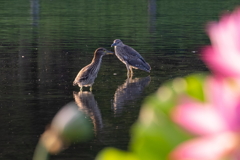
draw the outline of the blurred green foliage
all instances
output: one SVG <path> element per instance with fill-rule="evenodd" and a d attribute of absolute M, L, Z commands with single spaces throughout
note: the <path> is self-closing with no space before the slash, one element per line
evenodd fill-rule
<path fill-rule="evenodd" d="M 108 160 L 139 160 L 139 158 L 134 154 L 130 152 L 123 151 L 113 148 L 106 148 L 101 152 L 100 153 L 96 159 L 97 160 L 103 160 L 101 159 Z"/>
<path fill-rule="evenodd" d="M 89 117 L 79 110 L 77 105 L 73 102 L 72 102 L 66 105 L 55 115 L 51 124 L 42 135 L 36 148 L 34 153 L 33 160 L 44 160 L 48 159 L 48 155 L 49 153 L 54 154 L 58 153 L 73 142 L 80 141 L 84 141 L 90 139 L 93 135 L 93 126 L 90 122 Z"/>

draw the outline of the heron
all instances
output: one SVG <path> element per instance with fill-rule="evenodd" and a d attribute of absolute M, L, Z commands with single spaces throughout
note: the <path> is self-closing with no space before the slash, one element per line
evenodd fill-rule
<path fill-rule="evenodd" d="M 80 70 L 75 79 L 73 83 L 73 86 L 78 85 L 80 87 L 80 91 L 82 91 L 83 87 L 90 87 L 90 91 L 92 91 L 92 86 L 100 68 L 102 60 L 102 57 L 105 55 L 113 54 L 114 53 L 104 48 L 99 48 L 95 50 L 93 60 L 92 58 L 92 62 Z"/>
<path fill-rule="evenodd" d="M 151 69 L 150 65 L 149 65 L 139 53 L 131 47 L 127 45 L 125 45 L 120 39 L 116 39 L 112 42 L 114 43 L 110 46 L 113 47 L 114 45 L 115 54 L 118 58 L 121 61 L 126 65 L 127 71 L 127 75 L 128 77 L 132 77 L 133 76 L 133 72 L 132 68 L 137 69 L 139 69 L 145 71 L 149 73 Z"/>

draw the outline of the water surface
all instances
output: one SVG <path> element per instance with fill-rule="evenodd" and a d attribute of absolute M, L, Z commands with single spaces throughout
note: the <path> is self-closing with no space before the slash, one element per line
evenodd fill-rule
<path fill-rule="evenodd" d="M 50 159 L 82 159 L 87 160 L 94 159 L 97 153 L 105 147 L 111 146 L 126 150 L 129 139 L 129 129 L 137 118 L 142 103 L 145 97 L 155 92 L 164 81 L 180 76 L 184 76 L 194 72 L 208 71 L 205 66 L 200 60 L 198 49 L 202 46 L 210 43 L 204 30 L 206 22 L 210 20 L 217 20 L 222 10 L 232 10 L 239 2 L 235 0 L 226 1 L 190 0 L 192 1 L 176 0 L 169 1 L 161 0 L 137 0 L 129 1 L 85 0 L 79 1 L 71 0 L 65 1 L 57 0 L 34 0 L 26 1 L 20 0 L 5 1 L 0 2 L 0 71 L 1 75 L 0 96 L 0 159 L 16 160 L 21 159 L 31 159 L 36 145 L 40 136 L 60 108 L 67 103 L 75 100 L 84 104 L 86 112 L 92 115 L 92 121 L 95 125 L 95 137 L 90 141 L 72 145 L 58 155 L 52 155 Z M 134 70 L 134 76 L 132 80 L 127 79 L 125 65 L 114 56 L 105 56 L 97 78 L 94 84 L 92 93 L 79 93 L 79 87 L 72 87 L 72 82 L 80 69 L 91 62 L 94 50 L 99 47 L 104 47 L 113 51 L 110 45 L 117 38 L 136 49 L 152 67 L 150 75 L 144 71 Z"/>

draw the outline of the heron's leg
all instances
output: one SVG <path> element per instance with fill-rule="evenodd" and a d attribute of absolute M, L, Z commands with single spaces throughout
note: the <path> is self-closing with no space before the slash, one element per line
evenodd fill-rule
<path fill-rule="evenodd" d="M 90 92 L 92 92 L 92 86 L 90 86 Z"/>
<path fill-rule="evenodd" d="M 129 67 L 130 71 L 130 78 L 134 77 L 133 76 L 133 72 L 132 67 Z"/>
<path fill-rule="evenodd" d="M 131 79 L 133 75 L 131 69 L 129 69 L 127 74 L 127 78 L 130 79 Z"/>
<path fill-rule="evenodd" d="M 126 83 L 127 81 L 127 83 L 131 83 L 132 79 L 132 77 L 127 77 Z"/>
<path fill-rule="evenodd" d="M 127 69 L 127 77 L 130 78 L 131 76 L 131 70 L 128 64 L 125 64 Z"/>
<path fill-rule="evenodd" d="M 127 71 L 127 77 L 129 78 L 130 77 L 130 73 L 128 69 Z"/>
<path fill-rule="evenodd" d="M 81 92 L 83 90 L 83 86 L 82 86 L 78 84 L 78 85 L 80 89 Z"/>

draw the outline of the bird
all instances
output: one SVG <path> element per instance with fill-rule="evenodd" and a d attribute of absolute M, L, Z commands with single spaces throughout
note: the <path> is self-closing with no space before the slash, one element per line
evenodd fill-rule
<path fill-rule="evenodd" d="M 100 68 L 102 60 L 102 57 L 105 55 L 114 54 L 114 53 L 104 48 L 100 47 L 101 48 L 97 48 L 94 53 L 94 56 L 91 63 L 86 66 L 80 70 L 75 79 L 73 82 L 73 86 L 79 85 L 78 86 L 80 87 L 80 91 L 82 91 L 83 87 L 90 87 L 90 91 L 92 91 L 92 86 Z"/>
<path fill-rule="evenodd" d="M 132 68 L 137 69 L 139 69 L 147 72 L 150 73 L 151 68 L 150 66 L 138 52 L 131 47 L 127 45 L 125 45 L 120 39 L 116 39 L 112 42 L 114 43 L 110 46 L 113 47 L 114 45 L 115 54 L 118 58 L 121 61 L 126 65 L 127 71 L 127 76 L 132 78 L 133 74 Z"/>

